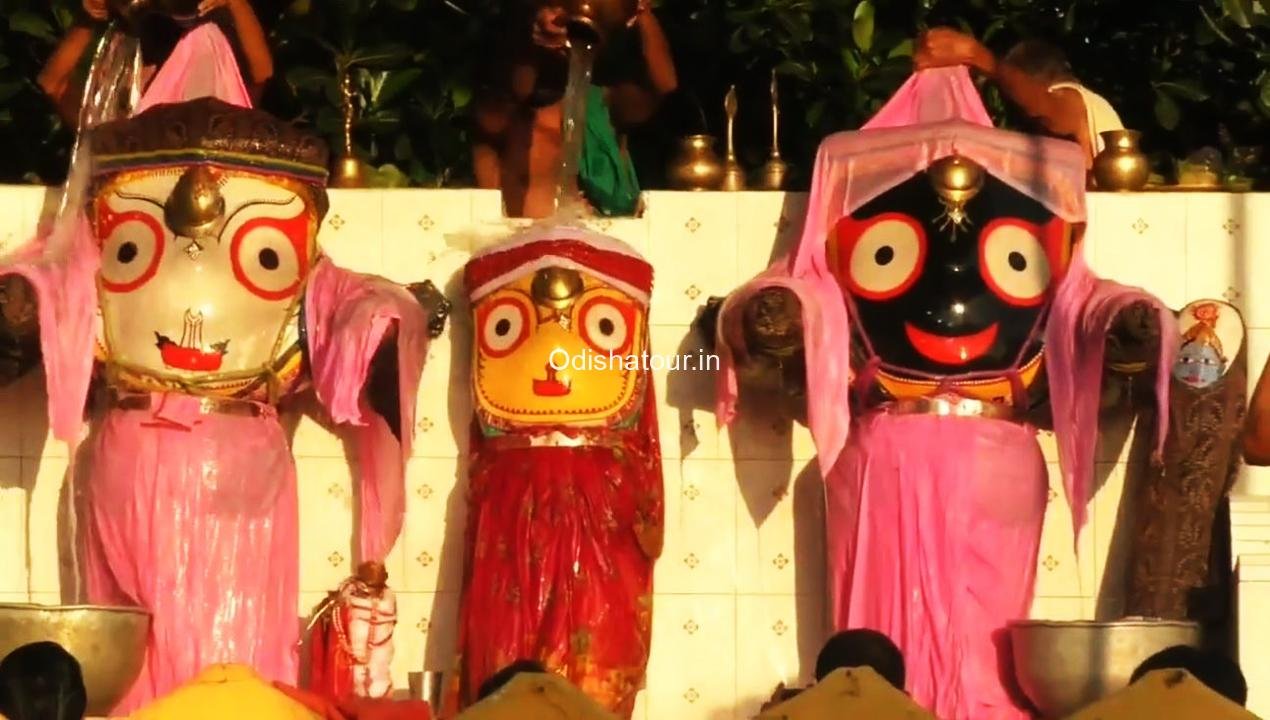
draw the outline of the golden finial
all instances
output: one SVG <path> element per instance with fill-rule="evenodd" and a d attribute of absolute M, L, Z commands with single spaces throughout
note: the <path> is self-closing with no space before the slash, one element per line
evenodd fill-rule
<path fill-rule="evenodd" d="M 939 160 L 932 164 L 926 172 L 935 191 L 939 196 L 945 208 L 945 213 L 942 217 L 945 221 L 945 227 L 950 224 L 959 229 L 969 219 L 965 212 L 965 206 L 981 190 L 984 183 L 984 171 L 980 165 L 955 154 Z"/>
<path fill-rule="evenodd" d="M 548 267 L 538 271 L 532 281 L 531 292 L 537 304 L 557 310 L 570 306 L 583 291 L 584 285 L 582 278 L 578 272 L 571 269 L 555 267 Z"/>

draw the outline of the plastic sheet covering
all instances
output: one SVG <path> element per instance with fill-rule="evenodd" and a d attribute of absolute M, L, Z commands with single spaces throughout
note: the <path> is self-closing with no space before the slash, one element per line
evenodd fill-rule
<path fill-rule="evenodd" d="M 612 714 L 560 676 L 552 674 L 523 673 L 514 677 L 499 691 L 460 714 L 456 720 L 617 720 L 617 716 Z"/>
<path fill-rule="evenodd" d="M 857 718 L 868 718 L 872 720 L 935 720 L 935 716 L 919 706 L 909 697 L 892 686 L 872 669 L 866 668 L 844 668 L 834 671 L 817 684 L 794 697 L 761 713 L 756 720 L 853 720 Z"/>
<path fill-rule="evenodd" d="M 1128 687 L 1072 715 L 1068 720 L 1136 720 L 1144 718 L 1167 718 L 1171 720 L 1257 720 L 1257 716 L 1209 688 L 1183 670 L 1165 669 L 1149 673 Z"/>
<path fill-rule="evenodd" d="M 132 715 L 130 720 L 225 720 L 231 718 L 258 720 L 323 720 L 322 716 L 308 709 L 304 705 L 273 686 L 247 667 L 240 665 L 220 665 L 207 668 L 191 681 Z"/>

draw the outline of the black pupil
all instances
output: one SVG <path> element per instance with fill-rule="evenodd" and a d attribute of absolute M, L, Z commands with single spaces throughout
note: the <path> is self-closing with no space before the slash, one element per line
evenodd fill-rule
<path fill-rule="evenodd" d="M 130 241 L 122 244 L 117 251 L 117 258 L 119 262 L 126 264 L 131 262 L 138 256 L 138 249 L 135 243 Z"/>
<path fill-rule="evenodd" d="M 511 326 L 510 320 L 504 318 L 498 320 L 494 328 L 495 332 L 498 336 L 505 336 L 510 332 Z"/>
<path fill-rule="evenodd" d="M 1009 252 L 1008 259 L 1009 266 L 1016 271 L 1021 272 L 1027 268 L 1027 260 L 1022 254 L 1016 251 Z"/>
<path fill-rule="evenodd" d="M 875 260 L 878 265 L 884 266 L 889 264 L 894 259 L 895 253 L 894 249 L 890 246 L 882 246 L 875 251 Z"/>
<path fill-rule="evenodd" d="M 615 329 L 613 321 L 607 318 L 602 318 L 598 324 L 598 328 L 603 335 L 612 335 Z"/>
<path fill-rule="evenodd" d="M 280 260 L 276 251 L 270 248 L 266 248 L 259 251 L 258 258 L 261 266 L 268 270 L 276 270 L 280 264 Z"/>

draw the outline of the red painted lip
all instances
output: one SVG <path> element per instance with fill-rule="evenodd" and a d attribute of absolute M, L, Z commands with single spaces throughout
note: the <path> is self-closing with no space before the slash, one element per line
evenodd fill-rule
<path fill-rule="evenodd" d="M 963 365 L 982 357 L 992 346 L 996 339 L 999 325 L 995 323 L 980 332 L 958 336 L 940 336 L 919 329 L 909 323 L 905 323 L 905 331 L 910 342 L 919 353 L 931 360 L 944 365 Z"/>
<path fill-rule="evenodd" d="M 177 369 L 199 372 L 212 372 L 220 370 L 228 343 L 220 343 L 215 346 L 215 352 L 207 352 L 192 348 L 185 347 L 173 342 L 167 337 L 156 334 L 157 344 L 163 361 L 166 366 Z"/>
<path fill-rule="evenodd" d="M 532 384 L 534 394 L 539 396 L 548 397 L 559 397 L 568 395 L 572 390 L 569 385 L 557 379 L 555 370 L 549 362 L 546 366 L 546 379 L 533 379 Z"/>

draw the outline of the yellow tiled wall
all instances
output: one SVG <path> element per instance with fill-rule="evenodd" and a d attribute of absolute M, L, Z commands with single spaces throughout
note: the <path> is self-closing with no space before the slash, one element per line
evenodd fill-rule
<path fill-rule="evenodd" d="M 717 431 L 712 414 L 713 376 L 707 373 L 662 373 L 656 378 L 668 500 L 666 546 L 657 570 L 653 657 L 638 717 L 691 719 L 748 718 L 777 683 L 805 679 L 823 636 L 823 511 L 814 448 L 805 428 L 748 416 L 729 433 Z M 1250 365 L 1258 370 L 1270 349 L 1270 292 L 1254 282 L 1257 268 L 1270 268 L 1270 250 L 1251 241 L 1270 219 L 1270 196 L 1184 195 L 1092 195 L 1088 257 L 1099 274 L 1151 289 L 1174 307 L 1203 296 L 1227 297 L 1244 309 L 1250 324 Z M 453 327 L 432 348 L 421 392 L 416 449 L 409 471 L 407 527 L 389 562 L 401 603 L 396 674 L 403 688 L 409 671 L 447 668 L 454 646 L 464 515 L 464 461 L 468 412 L 465 307 L 458 302 Z M 652 339 L 658 354 L 698 347 L 689 325 L 708 296 L 724 294 L 765 267 L 774 251 L 794 237 L 805 201 L 802 195 L 653 193 L 644 218 L 595 222 L 596 228 L 629 242 L 648 256 L 656 268 Z M 474 244 L 509 233 L 497 195 L 486 191 L 336 191 L 320 240 L 337 263 L 401 281 L 431 279 L 457 297 L 456 275 Z M 66 450 L 48 440 L 40 376 L 0 390 L 0 600 L 57 602 L 61 593 L 57 515 Z M 1066 501 L 1055 484 L 1040 554 L 1035 615 L 1055 619 L 1093 617 L 1100 601 L 1114 606 L 1115 561 L 1108 561 L 1125 476 L 1120 442 L 1110 441 L 1099 452 L 1098 478 L 1105 479 L 1075 553 Z M 301 615 L 349 572 L 352 488 L 341 444 L 307 416 L 300 420 L 293 437 L 302 495 Z M 29 235 L 45 200 L 40 188 L 1 188 L 0 193 L 0 248 L 9 248 Z M 1041 439 L 1054 471 L 1053 437 Z"/>

